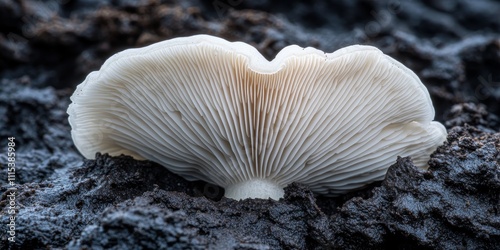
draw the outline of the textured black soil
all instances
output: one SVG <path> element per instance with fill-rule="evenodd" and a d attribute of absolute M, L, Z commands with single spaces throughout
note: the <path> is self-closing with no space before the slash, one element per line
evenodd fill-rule
<path fill-rule="evenodd" d="M 384 1 L 350 0 L 312 3 L 267 1 L 198 1 L 58 0 L 50 1 L 28 0 L 0 0 L 0 193 L 0 249 L 295 249 L 500 249 L 500 243 L 500 104 L 500 2 L 491 0 L 423 1 Z M 239 201 L 223 198 L 223 189 L 203 182 L 189 182 L 152 162 L 136 161 L 127 156 L 113 157 L 99 154 L 96 160 L 84 160 L 72 144 L 66 110 L 73 90 L 91 70 L 96 70 L 112 54 L 127 48 L 142 46 L 165 39 L 202 33 L 248 42 L 258 48 L 267 58 L 271 58 L 286 45 L 312 46 L 330 52 L 349 44 L 368 44 L 376 46 L 414 70 L 428 88 L 436 108 L 436 118 L 448 128 L 448 141 L 433 154 L 427 171 L 416 168 L 409 158 L 400 158 L 390 167 L 385 180 L 358 191 L 335 198 L 316 197 L 304 186 L 293 184 L 286 189 L 285 198 L 278 201 L 256 199 Z M 10 186 L 7 182 L 7 137 L 16 137 L 16 242 L 9 242 L 7 232 Z"/>

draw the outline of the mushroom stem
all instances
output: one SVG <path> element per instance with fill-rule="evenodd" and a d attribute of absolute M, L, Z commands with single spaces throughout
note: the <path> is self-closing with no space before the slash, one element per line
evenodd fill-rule
<path fill-rule="evenodd" d="M 284 191 L 282 186 L 271 180 L 266 179 L 256 178 L 257 179 L 252 179 L 241 182 L 235 183 L 230 185 L 225 188 L 225 197 L 231 198 L 236 200 L 240 200 L 248 198 L 255 198 L 266 199 L 270 198 L 276 200 L 278 200 L 284 196 Z"/>

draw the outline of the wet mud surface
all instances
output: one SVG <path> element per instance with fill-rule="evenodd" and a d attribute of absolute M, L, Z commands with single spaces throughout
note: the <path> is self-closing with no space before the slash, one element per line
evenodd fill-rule
<path fill-rule="evenodd" d="M 7 137 L 16 137 L 16 234 L 15 242 L 9 242 L 7 229 L 10 187 L 5 173 L 0 179 L 1 249 L 323 249 L 385 249 L 390 247 L 402 249 L 496 249 L 500 243 L 500 105 L 500 3 L 493 1 L 340 1 L 312 4 L 295 1 L 285 4 L 269 1 L 122 1 L 65 0 L 46 2 L 34 0 L 0 0 L 0 141 L 0 161 L 4 174 L 7 167 Z M 376 46 L 415 71 L 429 90 L 436 109 L 436 119 L 448 127 L 448 141 L 431 156 L 428 171 L 416 168 L 409 157 L 395 160 L 384 180 L 340 197 L 330 198 L 316 196 L 305 186 L 294 184 L 286 188 L 284 198 L 279 201 L 251 199 L 237 202 L 223 197 L 223 189 L 205 182 L 189 182 L 153 162 L 134 160 L 128 156 L 114 157 L 99 153 L 96 160 L 85 160 L 73 146 L 66 111 L 71 93 L 90 71 L 95 70 L 111 55 L 126 48 L 142 46 L 166 39 L 203 33 L 251 43 L 269 60 L 286 45 L 313 46 L 329 53 L 349 44 L 368 44 Z"/>

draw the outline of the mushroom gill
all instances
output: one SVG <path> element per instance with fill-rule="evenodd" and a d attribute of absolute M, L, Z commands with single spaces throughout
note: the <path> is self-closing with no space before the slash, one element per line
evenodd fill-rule
<path fill-rule="evenodd" d="M 225 187 L 227 197 L 238 199 L 251 198 L 269 198 L 278 199 L 283 196 L 283 187 L 293 182 L 303 183 L 319 194 L 337 195 L 384 178 L 387 168 L 400 156 L 411 156 L 416 166 L 425 167 L 431 153 L 446 140 L 446 129 L 439 123 L 434 121 L 434 109 L 426 88 L 412 71 L 374 47 L 354 45 L 329 53 L 293 45 L 285 48 L 271 61 L 266 60 L 256 49 L 245 43 L 228 41 L 207 35 L 199 35 L 160 42 L 143 48 L 126 50 L 109 58 L 99 70 L 92 73 L 77 87 L 68 110 L 74 144 L 86 158 L 93 158 L 96 152 L 130 155 L 137 159 L 147 159 L 158 163 L 189 180 L 202 180 Z"/>

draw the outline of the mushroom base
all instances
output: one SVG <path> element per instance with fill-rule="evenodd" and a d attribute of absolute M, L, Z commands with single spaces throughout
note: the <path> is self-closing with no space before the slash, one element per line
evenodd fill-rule
<path fill-rule="evenodd" d="M 284 196 L 284 192 L 283 188 L 275 182 L 265 179 L 253 179 L 233 184 L 225 188 L 225 197 L 231 198 L 236 200 L 240 200 L 248 198 L 255 198 L 266 199 L 270 198 L 276 200 L 278 200 Z"/>

